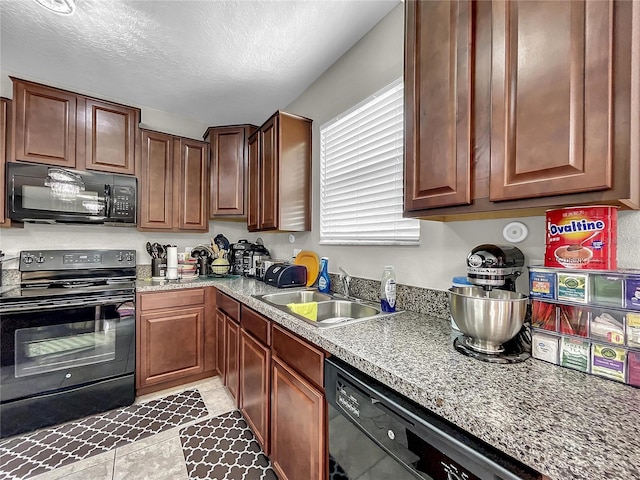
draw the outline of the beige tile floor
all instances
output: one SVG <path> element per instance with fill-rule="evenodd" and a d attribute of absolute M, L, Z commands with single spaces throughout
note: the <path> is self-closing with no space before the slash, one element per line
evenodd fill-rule
<path fill-rule="evenodd" d="M 188 476 L 179 435 L 180 429 L 230 411 L 234 409 L 234 402 L 223 387 L 219 376 L 136 398 L 136 404 L 194 388 L 198 389 L 209 411 L 207 416 L 124 446 L 30 478 L 36 480 L 52 480 L 56 479 L 75 480 L 188 480 Z"/>

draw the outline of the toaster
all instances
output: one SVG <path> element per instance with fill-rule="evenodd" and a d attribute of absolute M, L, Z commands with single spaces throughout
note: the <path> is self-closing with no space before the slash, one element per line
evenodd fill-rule
<path fill-rule="evenodd" d="M 303 265 L 284 264 L 280 263 L 278 264 L 274 264 L 268 267 L 264 274 L 264 282 L 278 288 L 301 287 L 306 286 L 307 278 L 307 268 Z"/>

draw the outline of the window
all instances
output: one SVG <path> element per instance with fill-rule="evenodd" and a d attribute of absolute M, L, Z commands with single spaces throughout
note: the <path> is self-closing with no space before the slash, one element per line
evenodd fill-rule
<path fill-rule="evenodd" d="M 419 243 L 419 220 L 402 218 L 403 206 L 403 81 L 399 79 L 346 112 L 321 126 L 320 133 L 321 149 L 320 196 L 320 244 L 397 245 L 415 245 Z"/>

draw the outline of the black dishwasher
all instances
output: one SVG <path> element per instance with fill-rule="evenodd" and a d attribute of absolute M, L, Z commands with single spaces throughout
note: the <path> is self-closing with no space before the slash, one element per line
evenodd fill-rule
<path fill-rule="evenodd" d="M 325 387 L 329 410 L 329 480 L 426 479 L 439 480 L 540 479 L 544 476 L 465 432 L 335 357 L 325 360 Z"/>

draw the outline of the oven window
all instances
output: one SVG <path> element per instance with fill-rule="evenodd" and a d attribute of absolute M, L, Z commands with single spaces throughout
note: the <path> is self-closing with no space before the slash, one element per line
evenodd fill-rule
<path fill-rule="evenodd" d="M 22 377 L 39 374 L 74 367 L 110 361 L 114 360 L 116 355 L 116 320 L 94 320 L 79 322 L 15 329 L 15 377 Z"/>

